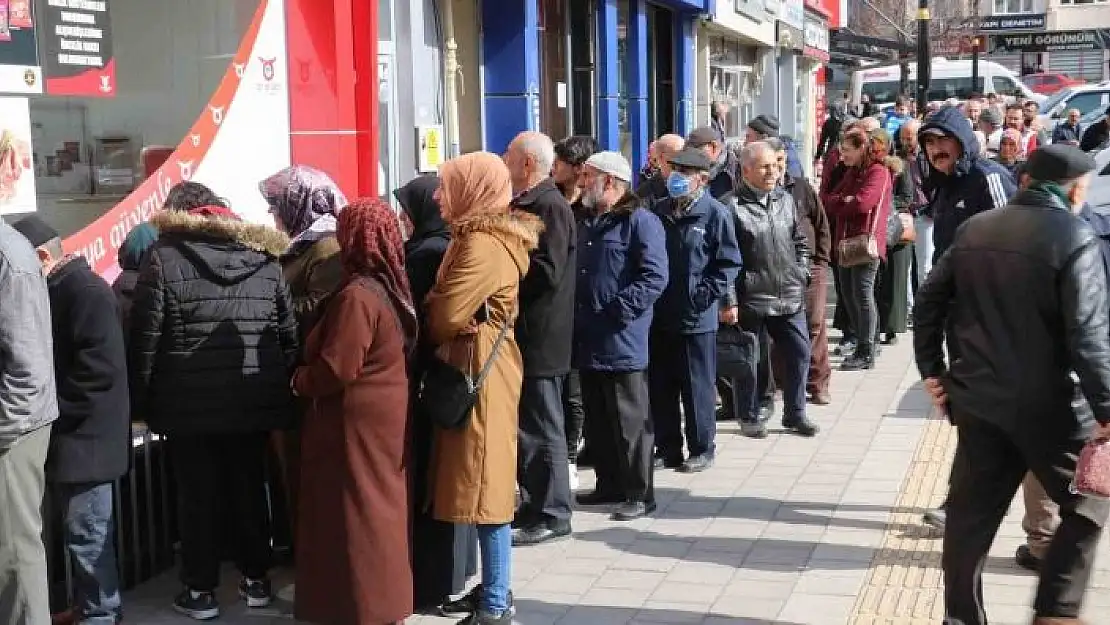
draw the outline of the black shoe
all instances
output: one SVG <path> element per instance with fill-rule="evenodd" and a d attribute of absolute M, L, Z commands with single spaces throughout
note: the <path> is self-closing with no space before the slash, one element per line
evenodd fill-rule
<path fill-rule="evenodd" d="M 595 490 L 591 492 L 577 495 L 576 500 L 579 505 L 586 506 L 612 505 L 621 503 L 625 500 L 621 495 L 613 493 L 608 493 Z"/>
<path fill-rule="evenodd" d="M 853 371 L 874 369 L 875 365 L 875 361 L 873 353 L 861 353 L 858 349 L 857 352 L 843 361 L 840 366 L 840 371 Z"/>
<path fill-rule="evenodd" d="M 847 338 L 842 338 L 840 342 L 833 351 L 833 355 L 838 356 L 847 356 L 855 352 L 857 346 L 857 342 L 855 339 Z"/>
<path fill-rule="evenodd" d="M 1041 559 L 1035 556 L 1028 545 L 1023 544 L 1017 548 L 1015 555 L 1015 562 L 1021 567 L 1034 572 L 1040 572 Z"/>
<path fill-rule="evenodd" d="M 173 606 L 175 611 L 195 620 L 211 620 L 219 617 L 219 606 L 213 592 L 199 592 L 187 589 L 175 598 Z"/>
<path fill-rule="evenodd" d="M 536 524 L 531 526 L 514 530 L 512 536 L 512 546 L 533 546 L 569 536 L 573 532 L 569 521 L 555 521 L 553 522 Z"/>
<path fill-rule="evenodd" d="M 478 612 L 482 589 L 481 583 L 470 591 L 458 599 L 452 601 L 448 601 L 439 606 L 438 611 L 439 615 L 446 617 L 456 616 L 464 614 L 473 614 Z M 510 590 L 508 594 L 509 614 L 515 613 L 515 609 L 513 592 Z"/>
<path fill-rule="evenodd" d="M 272 588 L 270 580 L 266 579 L 258 580 L 252 580 L 245 577 L 240 582 L 238 590 L 240 598 L 244 599 L 248 608 L 261 608 L 268 607 L 272 602 Z"/>
<path fill-rule="evenodd" d="M 496 615 L 482 611 L 478 611 L 470 614 L 465 618 L 457 623 L 460 625 L 512 625 L 514 612 L 511 608 L 498 615 Z"/>
<path fill-rule="evenodd" d="M 684 460 L 681 455 L 676 456 L 657 456 L 653 462 L 654 469 L 678 469 L 682 467 L 684 463 Z"/>
<path fill-rule="evenodd" d="M 746 437 L 760 439 L 766 438 L 768 435 L 767 427 L 763 421 L 743 421 L 740 423 L 741 427 L 741 434 Z"/>
<path fill-rule="evenodd" d="M 617 521 L 631 521 L 656 512 L 657 505 L 655 502 L 627 501 L 617 507 L 612 514 L 611 519 Z"/>
<path fill-rule="evenodd" d="M 784 419 L 782 424 L 784 428 L 800 436 L 807 437 L 814 437 L 819 431 L 819 427 L 805 416 L 799 418 L 790 420 Z"/>
<path fill-rule="evenodd" d="M 937 509 L 926 511 L 923 516 L 923 520 L 925 524 L 933 528 L 942 532 L 945 530 L 946 520 L 946 511 L 943 507 Z"/>
<path fill-rule="evenodd" d="M 577 467 L 594 467 L 593 453 L 590 447 L 584 445 L 581 450 L 579 450 L 577 458 Z"/>
<path fill-rule="evenodd" d="M 891 332 L 886 334 L 885 337 L 882 341 L 882 345 L 888 345 L 892 346 L 897 344 L 899 339 L 896 333 Z"/>
<path fill-rule="evenodd" d="M 698 473 L 706 470 L 712 466 L 714 462 L 713 456 L 709 454 L 702 454 L 689 458 L 678 470 L 679 472 L 688 473 Z"/>

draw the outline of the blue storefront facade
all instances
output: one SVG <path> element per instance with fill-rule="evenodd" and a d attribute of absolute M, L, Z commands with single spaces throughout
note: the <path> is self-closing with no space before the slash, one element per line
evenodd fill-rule
<path fill-rule="evenodd" d="M 483 0 L 480 11 L 481 39 L 483 142 L 487 151 L 502 152 L 517 132 L 527 129 L 544 131 L 556 140 L 571 134 L 594 134 L 604 149 L 624 152 L 636 168 L 645 161 L 651 138 L 667 132 L 687 133 L 695 123 L 696 23 L 710 8 L 709 0 Z"/>

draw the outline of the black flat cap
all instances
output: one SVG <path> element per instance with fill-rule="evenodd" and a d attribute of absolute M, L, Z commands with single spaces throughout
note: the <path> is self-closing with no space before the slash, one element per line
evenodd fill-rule
<path fill-rule="evenodd" d="M 673 156 L 668 161 L 669 164 L 675 167 L 694 169 L 702 171 L 709 171 L 713 165 L 708 156 L 701 149 L 694 147 L 690 147 L 688 143 L 685 148 Z"/>
<path fill-rule="evenodd" d="M 1096 163 L 1093 157 L 1074 146 L 1061 144 L 1052 144 L 1035 150 L 1029 156 L 1025 169 L 1032 179 L 1037 181 L 1062 183 L 1076 179 L 1096 169 Z"/>
<path fill-rule="evenodd" d="M 36 215 L 30 215 L 20 220 L 13 224 L 13 228 L 19 232 L 36 248 L 60 236 L 58 232 L 51 227 L 44 221 Z"/>
<path fill-rule="evenodd" d="M 716 130 L 708 126 L 704 126 L 696 128 L 690 132 L 686 139 L 685 146 L 691 148 L 699 148 L 712 143 L 721 141 L 720 136 Z"/>
<path fill-rule="evenodd" d="M 774 116 L 770 115 L 759 115 L 753 119 L 748 123 L 748 127 L 754 131 L 766 137 L 778 137 L 780 126 L 779 120 Z"/>

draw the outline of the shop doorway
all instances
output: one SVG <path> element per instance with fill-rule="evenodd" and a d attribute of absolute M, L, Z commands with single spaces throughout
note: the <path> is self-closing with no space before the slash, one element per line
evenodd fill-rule
<path fill-rule="evenodd" d="M 397 89 L 395 75 L 396 61 L 395 30 L 392 0 L 379 0 L 377 65 L 378 75 L 378 130 L 379 152 L 377 193 L 384 199 L 396 207 L 391 191 L 400 186 L 397 135 Z"/>
<path fill-rule="evenodd" d="M 540 73 L 540 130 L 556 141 L 573 134 L 594 135 L 596 126 L 594 119 L 595 67 L 594 56 L 595 0 L 541 0 L 539 4 Z"/>
<path fill-rule="evenodd" d="M 649 4 L 647 8 L 648 34 L 648 137 L 653 139 L 665 134 L 674 132 L 676 99 L 675 86 L 675 16 L 672 10 L 657 5 Z"/>

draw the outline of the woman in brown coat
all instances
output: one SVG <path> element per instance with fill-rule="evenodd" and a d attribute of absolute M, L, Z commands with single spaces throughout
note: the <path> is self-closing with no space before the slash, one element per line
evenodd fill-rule
<path fill-rule="evenodd" d="M 403 247 L 395 214 L 381 199 L 357 200 L 338 217 L 338 236 L 346 282 L 328 302 L 307 341 L 304 364 L 293 377 L 294 393 L 312 401 L 302 429 L 301 493 L 298 528 L 295 609 L 297 619 L 325 625 L 380 625 L 400 622 L 412 613 L 413 599 L 409 541 L 410 507 L 407 464 L 408 394 L 407 357 L 416 342 L 417 324 L 404 267 Z"/>
<path fill-rule="evenodd" d="M 470 595 L 475 611 L 462 622 L 468 625 L 511 624 L 512 610 L 509 588 L 511 576 L 511 524 L 515 507 L 517 414 L 523 370 L 519 349 L 510 331 L 495 354 L 493 348 L 500 329 L 516 320 L 519 281 L 528 272 L 529 251 L 536 247 L 542 226 L 539 218 L 510 209 L 511 191 L 510 174 L 499 156 L 479 151 L 451 160 L 440 168 L 441 185 L 436 194 L 452 236 L 434 287 L 425 301 L 428 334 L 440 358 L 473 376 L 492 355 L 496 360 L 479 394 L 475 408 L 463 427 L 436 432 L 432 482 L 432 507 L 436 520 L 477 525 L 482 556 L 482 585 Z"/>

